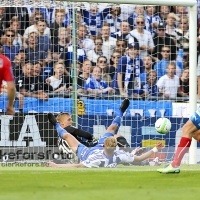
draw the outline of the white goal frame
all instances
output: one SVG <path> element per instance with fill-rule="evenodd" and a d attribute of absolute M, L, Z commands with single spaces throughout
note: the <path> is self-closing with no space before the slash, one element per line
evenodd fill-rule
<path fill-rule="evenodd" d="M 189 36 L 190 40 L 189 47 L 189 67 L 190 65 L 189 71 L 190 75 L 189 76 L 190 81 L 189 90 L 190 90 L 189 97 L 189 105 L 190 115 L 192 115 L 196 110 L 197 106 L 196 102 L 197 86 L 197 46 L 196 48 L 197 40 L 197 27 L 196 29 L 197 23 L 197 1 L 195 0 L 122 0 L 100 0 L 102 1 L 96 0 L 84 0 L 84 2 L 105 3 L 127 4 L 144 5 L 154 5 L 159 6 L 157 5 L 174 6 L 188 6 L 189 8 Z M 192 143 L 189 152 L 189 164 L 196 164 L 197 162 L 197 141 L 193 139 L 192 138 Z M 80 0 L 72 0 L 72 2 L 80 2 Z"/>

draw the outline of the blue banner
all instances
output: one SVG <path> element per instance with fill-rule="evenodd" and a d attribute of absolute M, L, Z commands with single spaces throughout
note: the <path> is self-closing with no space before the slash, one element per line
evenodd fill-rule
<path fill-rule="evenodd" d="M 48 101 L 38 100 L 40 99 L 26 97 L 25 99 L 24 97 L 24 103 L 23 112 L 27 113 L 30 111 L 34 111 L 39 113 L 48 112 L 67 112 L 72 113 L 72 99 L 68 98 L 49 98 Z M 113 114 L 116 114 L 121 104 L 122 100 L 104 100 L 84 99 L 80 99 L 82 100 L 78 100 L 78 104 L 77 105 L 79 113 L 79 114 L 94 115 L 108 115 L 108 110 L 113 111 Z M 146 117 L 150 117 L 150 109 L 154 109 L 155 111 L 155 115 L 158 117 L 162 116 L 161 111 L 161 110 L 165 109 L 165 116 L 168 117 L 172 116 L 172 102 L 170 101 L 143 101 L 131 100 L 130 105 L 127 111 L 127 116 L 131 116 L 131 110 L 142 110 L 142 114 L 141 115 Z M 7 97 L 0 97 L 0 110 L 1 108 L 4 112 L 5 111 L 7 103 Z M 16 100 L 15 105 L 15 109 L 18 110 L 18 104 L 19 104 L 18 100 Z"/>

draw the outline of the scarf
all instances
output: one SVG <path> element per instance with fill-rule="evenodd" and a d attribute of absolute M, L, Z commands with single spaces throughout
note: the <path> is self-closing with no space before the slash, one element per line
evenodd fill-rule
<path fill-rule="evenodd" d="M 131 60 L 129 56 L 127 56 L 127 62 L 125 76 L 124 88 L 126 93 L 128 93 L 128 87 L 130 80 L 131 75 L 134 69 L 135 72 L 134 75 L 134 89 L 139 89 L 141 88 L 140 71 L 140 60 L 139 56 L 136 56 L 134 60 L 133 59 L 133 63 Z"/>

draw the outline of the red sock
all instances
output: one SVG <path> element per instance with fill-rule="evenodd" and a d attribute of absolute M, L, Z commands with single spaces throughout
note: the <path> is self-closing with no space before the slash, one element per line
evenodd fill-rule
<path fill-rule="evenodd" d="M 173 162 L 171 164 L 173 167 L 180 166 L 181 161 L 186 152 L 188 151 L 191 144 L 191 140 L 190 138 L 182 137 L 179 144 L 175 154 Z"/>

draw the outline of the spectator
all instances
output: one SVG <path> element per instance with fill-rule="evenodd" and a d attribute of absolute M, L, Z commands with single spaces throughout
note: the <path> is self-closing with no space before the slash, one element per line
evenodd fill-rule
<path fill-rule="evenodd" d="M 154 65 L 154 69 L 157 73 L 158 79 L 162 76 L 164 76 L 166 74 L 166 70 L 167 66 L 170 61 L 170 47 L 168 46 L 163 46 L 161 50 L 162 59 Z M 177 67 L 176 68 L 176 74 L 179 78 L 180 77 L 183 66 L 181 62 L 176 62 Z"/>
<path fill-rule="evenodd" d="M 106 73 L 110 75 L 110 76 L 113 81 L 114 76 L 116 76 L 115 74 L 117 73 L 118 63 L 118 62 L 121 57 L 121 56 L 120 52 L 116 50 L 117 51 L 114 51 L 111 57 L 112 64 L 108 67 Z"/>
<path fill-rule="evenodd" d="M 73 55 L 73 48 L 71 42 L 70 42 L 67 49 L 66 47 L 64 50 L 64 52 L 62 52 L 59 59 L 62 59 L 65 63 L 65 68 L 66 66 L 65 73 L 66 75 L 70 75 L 71 68 Z M 85 59 L 87 58 L 84 49 L 79 46 L 81 45 L 78 45 L 77 48 L 77 61 L 82 64 Z"/>
<path fill-rule="evenodd" d="M 52 43 L 54 43 L 52 44 L 57 43 L 58 39 L 58 29 L 61 27 L 65 27 L 65 23 L 64 25 L 63 21 L 65 17 L 66 13 L 64 9 L 56 9 L 55 14 L 55 22 L 50 24 L 50 28 L 52 39 Z"/>
<path fill-rule="evenodd" d="M 33 31 L 34 32 L 31 32 L 30 31 L 28 40 L 29 44 L 28 46 L 25 50 L 26 54 L 26 58 L 28 61 L 33 62 L 40 60 L 44 60 L 45 58 L 45 51 L 44 53 L 43 47 L 40 47 L 42 46 L 38 44 L 38 33 Z"/>
<path fill-rule="evenodd" d="M 40 19 L 44 19 L 43 17 L 41 18 L 41 14 L 43 13 L 36 13 L 35 17 L 35 21 L 34 25 L 29 26 L 25 31 L 24 35 L 23 36 L 24 39 L 23 44 L 24 48 L 27 48 L 28 47 L 27 40 L 28 42 L 28 38 L 31 32 L 38 32 L 37 21 Z M 49 37 L 50 39 L 51 37 L 51 35 L 50 30 L 47 26 L 44 31 L 44 35 Z"/>
<path fill-rule="evenodd" d="M 19 32 L 20 28 L 20 22 L 15 20 L 11 20 L 10 27 L 15 33 L 15 37 L 13 43 L 14 46 L 18 46 L 21 50 L 23 43 L 23 39 L 22 34 L 21 36 Z"/>
<path fill-rule="evenodd" d="M 156 86 L 157 78 L 157 74 L 155 70 L 150 70 L 147 74 L 146 78 L 146 82 L 143 82 L 142 85 L 141 89 L 143 89 L 143 93 L 142 93 L 141 97 L 146 96 L 157 96 L 159 95 L 157 85 Z"/>
<path fill-rule="evenodd" d="M 84 25 L 79 25 L 78 30 L 78 37 L 77 35 L 78 40 L 78 44 L 80 48 L 84 49 L 85 53 L 86 53 L 86 55 L 89 50 L 93 50 L 95 47 L 93 40 L 90 39 L 86 37 L 87 35 L 87 27 Z"/>
<path fill-rule="evenodd" d="M 116 48 L 115 48 L 119 53 L 120 51 L 121 56 L 125 55 L 126 53 L 125 52 L 127 48 L 127 45 L 128 41 L 126 40 L 121 39 L 117 39 L 116 44 Z"/>
<path fill-rule="evenodd" d="M 111 78 L 110 75 L 106 73 L 108 68 L 108 62 L 106 57 L 104 56 L 100 56 L 97 60 L 97 67 L 99 67 L 101 69 L 102 73 L 102 77 L 105 82 L 106 82 L 109 86 L 111 82 Z"/>
<path fill-rule="evenodd" d="M 28 11 L 26 7 L 6 7 L 5 15 L 6 23 L 6 28 L 10 27 L 10 21 L 13 20 L 18 20 L 20 23 L 20 27 L 19 34 L 22 35 L 23 35 L 25 30 L 29 25 L 29 16 Z"/>
<path fill-rule="evenodd" d="M 159 16 L 160 15 L 155 14 L 156 12 L 156 7 L 154 6 L 147 6 L 146 11 L 147 15 L 145 17 L 148 21 L 149 27 L 146 26 L 146 31 L 147 29 L 150 33 L 151 31 L 152 36 L 154 37 L 156 33 L 157 27 L 159 23 L 161 20 Z"/>
<path fill-rule="evenodd" d="M 64 68 L 64 63 L 56 62 L 54 65 L 53 70 L 54 68 L 54 75 L 46 79 L 46 83 L 51 85 L 53 89 L 53 92 L 70 92 L 72 89 L 72 82 L 69 76 L 64 76 L 64 72 L 65 66 Z"/>
<path fill-rule="evenodd" d="M 131 15 L 128 19 L 128 21 L 130 25 L 130 30 L 132 31 L 136 26 L 136 18 L 140 15 L 144 16 L 145 18 L 146 14 L 144 12 L 144 6 L 140 5 L 136 5 L 135 7 L 135 11 L 133 15 Z M 149 27 L 149 23 L 147 19 L 145 19 L 145 27 Z"/>
<path fill-rule="evenodd" d="M 34 19 L 35 21 L 35 16 L 39 13 L 41 14 L 39 18 L 44 18 L 46 21 L 48 18 L 48 8 L 44 7 L 40 7 L 36 8 L 37 7 L 29 7 L 31 6 L 27 7 L 27 8 L 29 15 L 29 24 L 30 26 L 34 24 L 35 23 Z"/>
<path fill-rule="evenodd" d="M 113 52 L 116 47 L 116 41 L 118 40 L 114 39 L 116 38 L 110 37 L 110 28 L 109 24 L 103 24 L 102 27 L 102 32 L 103 44 L 102 49 L 108 56 L 108 60 L 110 60 L 110 58 Z"/>
<path fill-rule="evenodd" d="M 85 93 L 84 88 L 85 81 L 90 77 L 90 71 L 92 67 L 91 61 L 86 59 L 86 60 L 83 61 L 82 70 L 78 76 L 77 85 L 78 83 L 77 92 L 80 93 Z"/>
<path fill-rule="evenodd" d="M 176 40 L 176 31 L 175 33 L 176 27 L 176 21 L 180 21 L 180 20 L 174 13 L 170 13 L 167 15 L 166 24 L 167 22 L 166 29 L 166 33 L 173 39 L 174 39 L 175 42 Z"/>
<path fill-rule="evenodd" d="M 70 31 L 70 28 L 72 16 L 72 11 L 73 7 L 72 9 L 71 5 L 67 4 L 69 5 L 62 7 L 64 6 L 61 6 L 55 2 L 51 2 L 54 4 L 49 6 L 51 7 L 49 8 L 48 9 L 48 24 L 50 24 L 54 23 L 56 19 L 55 14 L 56 16 L 56 12 L 58 9 L 62 10 L 60 9 L 64 8 L 65 12 L 64 20 L 62 21 L 65 27 L 67 27 L 67 31 L 71 32 Z"/>
<path fill-rule="evenodd" d="M 87 25 L 84 21 L 80 11 L 77 11 L 76 13 L 76 17 L 77 27 L 79 27 L 79 25 L 85 25 L 87 29 L 88 33 L 89 31 L 89 29 Z M 71 25 L 71 30 L 72 28 L 72 23 Z"/>
<path fill-rule="evenodd" d="M 15 58 L 12 63 L 12 66 L 14 77 L 18 77 L 22 72 L 22 68 L 24 67 L 25 63 L 26 57 L 24 49 L 20 49 L 18 53 L 15 57 Z"/>
<path fill-rule="evenodd" d="M 188 62 L 189 58 L 189 24 L 188 17 L 183 17 L 180 19 L 180 23 L 179 28 L 178 28 L 175 30 L 176 34 L 177 46 L 179 50 L 179 48 L 182 49 L 183 47 L 183 54 L 187 59 Z"/>
<path fill-rule="evenodd" d="M 95 49 L 93 50 L 88 51 L 87 54 L 87 58 L 91 61 L 93 66 L 95 66 L 97 62 L 98 57 L 101 56 L 105 56 L 107 59 L 108 55 L 102 50 L 103 41 L 102 37 L 98 36 L 94 39 L 95 47 Z"/>
<path fill-rule="evenodd" d="M 170 47 L 170 60 L 176 60 L 176 46 L 173 39 L 166 33 L 165 32 L 165 24 L 162 22 L 160 22 L 158 26 L 157 33 L 154 37 L 153 39 L 155 46 L 154 50 L 152 54 L 153 55 L 153 59 L 157 62 L 161 60 L 162 59 L 161 50 L 163 46 L 167 46 Z"/>
<path fill-rule="evenodd" d="M 142 73 L 143 66 L 142 61 L 139 57 L 138 54 L 139 49 L 139 45 L 137 43 L 133 45 L 129 44 L 128 55 L 122 56 L 118 63 L 118 67 L 116 75 L 117 76 L 113 78 L 112 85 L 113 88 L 116 89 L 116 92 L 123 96 L 127 97 L 128 95 L 132 95 L 134 89 L 139 89 L 140 85 L 141 86 L 139 82 L 140 82 L 139 77 L 140 77 L 140 73 Z"/>
<path fill-rule="evenodd" d="M 152 62 L 153 64 L 151 56 L 145 56 L 143 60 L 144 72 L 140 74 L 141 83 L 142 83 L 146 82 L 147 78 L 147 74 L 151 71 L 152 71 Z M 157 78 L 157 74 L 156 72 L 156 76 Z"/>
<path fill-rule="evenodd" d="M 136 25 L 137 23 L 136 29 L 135 29 L 129 33 L 133 36 L 136 37 L 139 43 L 140 51 L 140 57 L 143 59 L 148 53 L 152 53 L 153 49 L 154 51 L 154 46 L 153 39 L 150 32 L 144 29 L 144 25 L 145 19 L 142 15 L 139 15 L 136 19 Z M 134 44 L 134 42 L 135 42 L 133 37 L 130 37 L 129 40 L 129 44 Z"/>
<path fill-rule="evenodd" d="M 159 92 L 159 94 L 168 99 L 172 98 L 176 98 L 178 94 L 182 96 L 183 94 L 183 93 L 180 89 L 179 78 L 176 74 L 175 76 L 176 69 L 176 65 L 174 63 L 170 62 L 170 64 L 169 62 L 166 69 L 167 73 L 167 74 L 163 76 L 159 79 L 158 80 L 157 85 Z"/>
<path fill-rule="evenodd" d="M 90 9 L 88 12 L 87 10 L 82 8 L 80 11 L 83 17 L 83 19 L 88 28 L 88 33 L 93 37 L 99 36 L 100 34 L 101 29 L 103 20 L 102 17 L 102 15 L 99 11 L 98 13 L 98 8 L 96 3 L 91 3 L 90 5 Z"/>
<path fill-rule="evenodd" d="M 130 26 L 128 22 L 129 21 L 122 21 L 120 24 L 120 31 L 113 33 L 111 33 L 111 36 L 117 39 L 119 39 L 128 40 L 130 36 L 129 31 L 130 33 Z"/>
<path fill-rule="evenodd" d="M 45 53 L 45 59 L 46 57 L 45 62 L 47 63 L 51 63 L 52 59 L 51 52 L 51 40 L 49 36 L 45 35 L 45 30 L 47 26 L 46 21 L 45 19 L 40 19 L 42 18 L 38 19 L 37 23 L 38 35 L 38 43 L 40 47 L 40 50 L 43 50 Z"/>
<path fill-rule="evenodd" d="M 5 35 L 5 44 L 3 45 L 3 49 L 4 55 L 8 57 L 11 61 L 13 61 L 18 52 L 20 48 L 17 46 L 13 46 L 13 42 L 15 38 L 15 33 L 12 29 L 8 28 L 7 30 L 6 28 Z"/>
<path fill-rule="evenodd" d="M 57 62 L 59 59 L 61 54 L 64 52 L 65 48 L 68 48 L 69 42 L 69 34 L 67 30 L 65 29 L 67 28 L 61 27 L 58 29 L 58 39 L 57 44 L 56 42 L 53 46 L 52 44 L 52 51 L 51 49 L 53 61 Z"/>
<path fill-rule="evenodd" d="M 1 38 L 4 34 L 4 31 L 6 27 L 5 16 L 5 7 L 0 7 L 0 36 Z"/>
<path fill-rule="evenodd" d="M 189 67 L 187 67 L 183 69 L 182 74 L 179 80 L 180 82 L 180 90 L 182 91 L 181 95 L 179 94 L 178 93 L 178 97 L 189 97 Z"/>
<path fill-rule="evenodd" d="M 135 7 L 137 6 L 130 4 L 120 4 L 121 12 L 121 19 L 124 20 L 128 20 L 128 17 L 134 14 L 135 10 Z"/>
<path fill-rule="evenodd" d="M 102 75 L 102 71 L 101 68 L 97 67 L 94 67 L 91 75 L 87 80 L 84 86 L 85 90 L 90 94 L 114 94 L 114 89 L 108 86 L 108 85 L 103 79 L 101 75 Z"/>
<path fill-rule="evenodd" d="M 170 10 L 170 6 L 161 6 L 159 7 L 160 13 L 159 11 L 159 16 L 162 22 L 165 23 L 167 19 L 167 15 L 169 14 Z"/>
<path fill-rule="evenodd" d="M 121 9 L 119 5 L 113 5 L 111 9 L 110 14 L 107 15 L 104 20 L 104 23 L 108 23 L 110 27 L 110 33 L 113 34 L 116 32 L 120 31 L 120 24 L 122 21 L 120 16 L 121 14 Z"/>
<path fill-rule="evenodd" d="M 174 13 L 176 13 L 176 16 L 180 19 L 184 17 L 188 17 L 188 8 L 184 6 L 174 6 Z M 176 27 L 179 27 L 179 22 L 181 21 L 177 20 L 176 23 Z"/>
<path fill-rule="evenodd" d="M 23 68 L 23 72 L 19 77 L 15 79 L 16 87 L 17 91 L 25 97 L 32 97 L 37 98 L 43 100 L 48 100 L 48 97 L 46 93 L 45 95 L 43 88 L 44 90 L 44 84 L 40 83 L 38 77 L 33 76 L 33 64 L 27 62 Z"/>
<path fill-rule="evenodd" d="M 15 96 L 16 97 L 14 98 L 19 100 L 19 105 L 18 106 L 19 112 L 23 112 L 24 102 L 24 96 L 18 92 L 16 92 Z M 7 82 L 3 81 L 1 91 L 0 96 L 8 96 L 7 89 Z"/>

